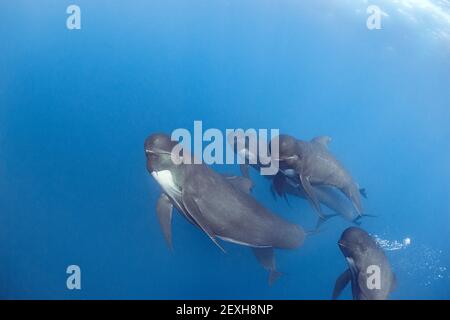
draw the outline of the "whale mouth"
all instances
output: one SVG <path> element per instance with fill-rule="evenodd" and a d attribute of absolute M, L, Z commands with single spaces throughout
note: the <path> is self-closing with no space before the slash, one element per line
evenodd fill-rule
<path fill-rule="evenodd" d="M 285 161 L 291 160 L 295 160 L 299 158 L 298 155 L 294 155 L 292 156 L 281 158 L 272 158 L 272 160 L 280 162 Z"/>
<path fill-rule="evenodd" d="M 146 148 L 145 151 L 146 154 L 156 155 L 160 155 L 164 154 L 169 155 L 172 153 L 164 150 L 158 149 L 155 150 L 149 149 Z"/>
<path fill-rule="evenodd" d="M 339 246 L 345 248 L 349 248 L 349 247 L 345 245 L 345 244 L 340 241 L 338 243 Z"/>

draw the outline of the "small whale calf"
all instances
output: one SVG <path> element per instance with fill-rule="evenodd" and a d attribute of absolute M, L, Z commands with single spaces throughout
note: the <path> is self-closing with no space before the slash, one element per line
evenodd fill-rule
<path fill-rule="evenodd" d="M 144 144 L 148 171 L 162 188 L 162 193 L 156 205 L 156 210 L 165 238 L 172 248 L 172 240 L 171 223 L 173 207 L 177 209 L 187 220 L 200 229 L 223 251 L 218 239 L 250 247 L 263 267 L 269 271 L 269 283 L 273 283 L 280 275 L 276 268 L 273 249 L 295 249 L 302 245 L 305 238 L 305 231 L 299 226 L 289 222 L 265 208 L 250 195 L 251 181 L 243 177 L 221 175 L 204 164 L 183 163 L 182 158 L 187 155 L 185 150 L 180 154 L 173 154 L 173 148 L 177 143 L 171 140 L 167 134 L 153 134 L 146 139 Z"/>
<path fill-rule="evenodd" d="M 351 285 L 353 300 L 386 300 L 395 287 L 396 279 L 389 262 L 383 251 L 372 237 L 365 231 L 357 227 L 350 227 L 345 230 L 337 243 L 348 264 L 348 268 L 337 278 L 332 298 L 337 299 L 341 292 L 350 283 Z"/>

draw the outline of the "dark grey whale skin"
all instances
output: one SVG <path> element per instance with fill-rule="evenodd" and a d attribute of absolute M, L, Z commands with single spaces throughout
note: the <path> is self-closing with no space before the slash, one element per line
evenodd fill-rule
<path fill-rule="evenodd" d="M 172 246 L 171 226 L 172 208 L 174 207 L 190 222 L 205 232 L 216 245 L 223 250 L 217 239 L 245 245 L 251 247 L 260 262 L 269 272 L 269 283 L 273 282 L 279 275 L 276 269 L 272 249 L 295 249 L 302 245 L 305 237 L 305 231 L 299 226 L 291 223 L 274 214 L 257 202 L 249 193 L 251 182 L 243 177 L 226 177 L 217 173 L 204 164 L 176 164 L 172 161 L 171 152 L 176 143 L 170 140 L 170 136 L 163 134 L 153 134 L 146 139 L 144 146 L 147 159 L 147 170 L 155 177 L 162 188 L 163 192 L 157 204 L 157 212 L 164 235 L 170 247 Z M 172 177 L 172 188 L 161 180 L 162 174 L 168 171 Z"/>
<path fill-rule="evenodd" d="M 323 185 L 317 185 L 312 187 L 319 202 L 327 207 L 345 219 L 356 224 L 360 224 L 359 216 L 352 205 L 339 190 L 331 186 Z M 271 181 L 271 189 L 274 195 L 286 198 L 287 193 L 304 199 L 308 199 L 308 197 L 298 178 L 289 177 L 283 173 L 283 170 L 288 168 L 281 168 L 276 175 L 265 175 L 265 177 Z M 245 157 L 246 164 L 241 164 L 241 172 L 244 177 L 250 179 L 250 174 L 248 170 L 249 166 L 256 170 L 259 174 L 264 166 L 259 160 L 257 155 L 256 157 L 255 163 L 249 164 L 249 157 Z M 234 146 L 234 152 L 242 156 L 244 155 L 248 155 L 248 143 L 244 141 L 240 141 L 241 150 L 238 150 L 238 144 L 236 140 L 234 141 L 229 139 L 230 146 Z M 336 215 L 331 215 L 327 216 L 323 216 L 323 219 L 319 219 L 319 223 L 321 223 L 325 220 Z"/>
<path fill-rule="evenodd" d="M 347 199 L 343 198 L 335 188 L 328 186 L 313 186 L 313 189 L 320 203 L 324 205 L 346 220 L 356 224 L 360 224 L 359 216 L 352 205 Z M 294 187 L 290 184 L 284 181 L 285 186 L 283 188 L 284 192 L 307 200 L 307 196 L 301 185 Z M 326 219 L 336 215 L 325 216 L 325 220 Z"/>
<path fill-rule="evenodd" d="M 338 246 L 346 259 L 349 267 L 337 278 L 332 298 L 337 299 L 344 288 L 350 282 L 352 290 L 352 296 L 354 300 L 383 300 L 387 299 L 396 286 L 396 279 L 386 255 L 376 242 L 367 232 L 360 228 L 356 227 L 350 227 L 343 232 L 338 242 Z M 369 266 L 377 265 L 380 269 L 380 289 L 375 288 L 369 289 L 367 285 L 367 279 L 371 274 L 367 272 Z"/>
<path fill-rule="evenodd" d="M 345 167 L 332 155 L 327 146 L 331 139 L 325 136 L 321 137 L 317 137 L 308 142 L 300 140 L 288 135 L 279 135 L 279 158 L 280 164 L 295 171 L 308 198 L 312 203 L 317 212 L 321 215 L 320 203 L 312 186 L 325 185 L 336 187 L 341 191 L 351 200 L 359 216 L 363 214 L 359 187 Z"/>

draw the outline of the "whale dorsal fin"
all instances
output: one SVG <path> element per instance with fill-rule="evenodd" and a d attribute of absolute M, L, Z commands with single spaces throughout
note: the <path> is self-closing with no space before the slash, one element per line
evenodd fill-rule
<path fill-rule="evenodd" d="M 328 136 L 319 136 L 314 138 L 310 141 L 313 143 L 316 143 L 322 145 L 324 147 L 328 148 L 328 146 L 332 139 Z"/>

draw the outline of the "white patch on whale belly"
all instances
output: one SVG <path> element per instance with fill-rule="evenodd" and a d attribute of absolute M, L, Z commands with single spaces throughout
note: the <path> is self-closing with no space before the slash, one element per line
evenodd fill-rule
<path fill-rule="evenodd" d="M 154 171 L 151 173 L 155 180 L 160 184 L 164 191 L 168 192 L 170 194 L 174 194 L 178 195 L 182 193 L 180 189 L 175 183 L 172 176 L 171 172 L 168 170 L 162 170 L 160 171 Z"/>
<path fill-rule="evenodd" d="M 349 266 L 350 272 L 351 270 L 352 275 L 356 277 L 357 275 L 357 269 L 354 259 L 350 257 L 346 257 L 347 262 Z"/>
<path fill-rule="evenodd" d="M 345 258 L 350 266 L 354 266 L 355 264 L 353 258 L 349 257 L 347 257 Z"/>
<path fill-rule="evenodd" d="M 219 238 L 224 241 L 230 242 L 236 244 L 246 246 L 257 248 L 268 248 L 272 246 L 262 246 L 254 245 L 240 241 L 233 239 L 225 237 L 220 236 L 216 236 Z"/>

